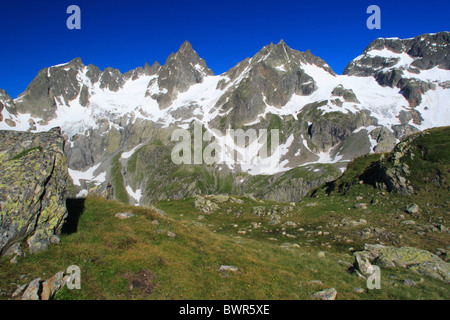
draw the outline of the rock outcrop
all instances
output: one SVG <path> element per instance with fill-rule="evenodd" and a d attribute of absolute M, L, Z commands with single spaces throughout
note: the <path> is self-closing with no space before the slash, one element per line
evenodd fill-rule
<path fill-rule="evenodd" d="M 373 245 L 365 244 L 365 251 L 359 251 L 354 253 L 355 258 L 354 267 L 365 276 L 370 275 L 370 268 L 371 264 L 376 264 L 384 268 L 388 268 L 401 267 L 410 269 L 423 275 L 447 282 L 450 282 L 450 264 L 442 260 L 436 255 L 425 250 L 409 247 L 391 247 L 379 245 Z"/>
<path fill-rule="evenodd" d="M 67 160 L 64 154 L 64 139 L 59 128 L 55 128 L 46 133 L 33 133 L 6 131 L 0 131 L 0 201 L 0 255 L 21 255 L 23 249 L 28 248 L 30 253 L 45 250 L 50 244 L 59 242 L 59 236 L 67 212 L 65 201 L 66 182 L 68 178 L 68 171 Z"/>
<path fill-rule="evenodd" d="M 18 300 L 50 300 L 68 283 L 72 281 L 71 275 L 64 272 L 64 271 L 60 271 L 50 278 L 46 280 L 42 280 L 39 278 L 34 279 L 27 285 L 23 285 L 17 288 L 17 290 L 13 293 L 12 298 Z"/>

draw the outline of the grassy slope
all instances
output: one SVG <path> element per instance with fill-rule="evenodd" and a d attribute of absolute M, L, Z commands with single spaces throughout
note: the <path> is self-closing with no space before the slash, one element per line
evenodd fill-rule
<path fill-rule="evenodd" d="M 288 234 L 296 235 L 297 239 L 288 239 L 283 234 L 280 226 L 274 227 L 251 215 L 251 208 L 256 205 L 271 206 L 275 203 L 266 202 L 262 204 L 246 199 L 244 204 L 224 204 L 219 212 L 205 216 L 201 226 L 197 223 L 199 214 L 193 205 L 193 199 L 160 202 L 158 206 L 167 212 L 167 217 L 160 216 L 151 210 L 96 198 L 88 198 L 76 233 L 63 236 L 61 244 L 52 246 L 50 250 L 20 259 L 18 264 L 10 264 L 7 258 L 0 259 L 1 270 L 0 289 L 11 293 L 15 288 L 14 283 L 26 283 L 37 277 L 46 278 L 74 263 L 82 269 L 82 289 L 78 291 L 64 289 L 57 295 L 56 299 L 309 299 L 311 294 L 322 289 L 333 287 L 339 291 L 338 299 L 433 299 L 448 298 L 449 285 L 427 278 L 424 283 L 406 290 L 401 283 L 402 279 L 409 278 L 419 282 L 419 275 L 403 270 L 390 270 L 382 273 L 382 290 L 373 290 L 363 294 L 354 293 L 353 287 L 365 287 L 365 281 L 347 272 L 345 267 L 338 260 L 353 261 L 347 246 L 362 246 L 353 232 L 355 228 L 337 230 L 330 228 L 330 222 L 346 215 L 345 204 L 332 199 L 310 207 L 305 204 L 317 201 L 312 199 L 283 219 L 298 222 L 306 231 L 287 230 Z M 221 264 L 238 266 L 239 271 L 225 275 L 218 271 Z M 136 217 L 125 220 L 119 220 L 113 216 L 116 212 L 135 212 Z M 301 247 L 289 250 L 279 247 L 282 243 L 298 243 Z M 331 230 L 331 235 L 317 236 L 317 226 L 322 226 L 321 231 Z M 262 222 L 262 227 L 251 231 L 251 222 Z M 327 251 L 325 258 L 318 258 L 317 251 Z M 233 213 L 227 214 L 231 207 L 232 212 L 243 211 L 238 219 Z M 178 235 L 173 239 L 167 236 L 167 230 Z M 320 280 L 324 284 L 313 284 L 311 280 Z M 152 224 L 153 219 L 159 219 L 160 225 Z M 237 234 L 239 230 L 246 230 L 247 234 Z M 307 231 L 313 231 L 313 236 L 306 236 Z M 339 241 L 334 238 L 339 235 L 344 238 Z M 395 275 L 398 280 L 392 280 L 390 275 Z M 131 282 L 135 287 L 130 290 Z M 371 215 L 377 222 L 377 216 Z M 350 245 L 347 240 L 353 238 Z"/>

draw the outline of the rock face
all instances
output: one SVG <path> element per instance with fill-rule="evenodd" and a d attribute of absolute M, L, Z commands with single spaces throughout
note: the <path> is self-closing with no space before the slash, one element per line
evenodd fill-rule
<path fill-rule="evenodd" d="M 225 87 L 246 73 L 246 78 L 235 87 L 231 86 L 227 93 L 218 101 L 217 106 L 226 112 L 231 112 L 226 120 L 235 125 L 241 125 L 256 119 L 258 115 L 266 109 L 266 105 L 270 105 L 280 109 L 289 102 L 293 95 L 308 96 L 317 90 L 317 85 L 313 77 L 302 68 L 302 64 L 312 64 L 331 75 L 336 75 L 327 64 L 320 58 L 312 55 L 310 51 L 302 52 L 290 49 L 282 39 L 277 45 L 271 44 L 262 48 L 252 59 L 245 60 L 226 73 L 230 81 L 219 83 L 219 87 Z"/>
<path fill-rule="evenodd" d="M 64 139 L 58 127 L 46 133 L 30 133 L 7 131 L 0 131 L 0 187 L 0 255 L 11 254 L 20 254 L 25 247 L 32 253 L 46 249 L 50 243 L 60 242 L 58 236 L 67 213 L 65 199 L 66 182 L 68 178 L 68 171 L 67 160 L 64 154 Z"/>
<path fill-rule="evenodd" d="M 415 136 L 411 136 L 398 143 L 389 157 L 386 162 L 380 162 L 379 175 L 382 182 L 388 190 L 394 190 L 402 194 L 411 194 L 414 192 L 414 188 L 413 188 L 408 180 L 408 176 L 410 175 L 410 170 L 408 164 L 401 160 L 407 154 L 409 149 L 413 145 L 410 143 L 414 140 Z"/>

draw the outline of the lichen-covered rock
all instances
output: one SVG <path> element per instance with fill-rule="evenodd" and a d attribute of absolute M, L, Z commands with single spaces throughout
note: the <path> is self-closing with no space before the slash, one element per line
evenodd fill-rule
<path fill-rule="evenodd" d="M 401 247 L 399 248 L 386 246 L 365 244 L 365 251 L 355 252 L 355 268 L 359 270 L 364 274 L 366 268 L 370 263 L 374 263 L 386 268 L 403 267 L 417 272 L 423 275 L 447 282 L 450 282 L 450 264 L 442 260 L 436 255 L 421 249 L 409 247 Z"/>
<path fill-rule="evenodd" d="M 0 131 L 0 193 L 0 256 L 7 252 L 9 248 L 15 247 L 14 252 L 20 252 L 17 243 L 29 249 L 31 254 L 45 249 L 52 243 L 58 242 L 57 237 L 60 233 L 67 212 L 65 202 L 66 183 L 68 176 L 67 158 L 64 154 L 64 140 L 59 128 L 55 128 L 46 133 L 36 133 L 5 131 Z"/>
<path fill-rule="evenodd" d="M 371 267 L 372 269 L 372 264 L 370 263 L 368 254 L 366 252 L 362 251 L 363 252 L 355 252 L 354 254 L 355 260 L 354 265 L 353 265 L 355 269 L 360 271 L 364 276 L 369 276 L 372 274 Z"/>
<path fill-rule="evenodd" d="M 204 197 L 202 196 L 196 196 L 194 204 L 195 208 L 196 208 L 202 212 L 208 214 L 210 214 L 214 212 L 219 209 L 219 205 L 215 202 L 210 200 L 208 195 Z"/>

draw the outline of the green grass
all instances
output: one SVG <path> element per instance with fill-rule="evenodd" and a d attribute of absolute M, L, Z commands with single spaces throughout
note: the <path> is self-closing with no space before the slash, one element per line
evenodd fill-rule
<path fill-rule="evenodd" d="M 417 134 L 417 135 L 408 151 L 402 159 L 408 166 L 412 172 L 409 178 L 416 188 L 426 189 L 431 184 L 441 183 L 438 181 L 448 181 L 450 177 L 450 127 L 446 127 L 444 128 L 435 128 L 428 130 L 424 133 Z"/>
<path fill-rule="evenodd" d="M 283 233 L 282 225 L 270 226 L 266 217 L 261 219 L 251 215 L 251 209 L 257 205 L 269 208 L 275 206 L 283 207 L 288 204 L 266 201 L 261 203 L 241 197 L 243 204 L 226 202 L 213 214 L 203 214 L 194 208 L 194 198 L 172 201 L 161 201 L 155 205 L 166 212 L 166 218 L 149 209 L 127 205 L 117 201 L 109 201 L 99 198 L 86 198 L 84 211 L 80 218 L 77 233 L 61 236 L 61 244 L 52 246 L 47 251 L 19 258 L 19 264 L 10 264 L 7 258 L 0 258 L 0 289 L 12 293 L 16 287 L 14 283 L 22 284 L 38 277 L 43 279 L 74 264 L 81 267 L 81 290 L 62 289 L 55 299 L 254 299 L 309 299 L 312 293 L 331 287 L 338 289 L 338 299 L 448 299 L 449 285 L 404 269 L 382 270 L 382 289 L 369 291 L 363 294 L 354 293 L 353 287 L 367 288 L 365 281 L 346 271 L 347 267 L 339 264 L 339 260 L 353 262 L 349 246 L 361 249 L 363 242 L 356 232 L 362 228 L 331 228 L 332 224 L 345 216 L 364 217 L 374 226 L 389 223 L 393 218 L 380 219 L 387 207 L 373 207 L 370 214 L 348 209 L 355 201 L 345 202 L 343 197 L 334 196 L 321 199 L 307 199 L 296 206 L 294 211 L 282 217 L 282 222 L 291 221 L 298 223 L 298 228 L 286 228 L 285 233 L 296 235 L 295 239 L 287 238 Z M 448 235 L 441 239 L 429 237 L 427 246 L 421 237 L 409 235 L 408 230 L 403 231 L 405 245 L 419 245 L 428 249 L 448 243 Z M 235 273 L 224 274 L 218 271 L 221 265 L 235 265 L 239 270 Z M 138 216 L 121 221 L 113 216 L 119 212 L 132 212 Z M 405 289 L 402 279 L 414 279 L 419 285 Z M 300 248 L 284 249 L 279 246 L 286 242 L 299 244 Z M 330 235 L 307 235 L 308 231 L 318 232 L 330 231 Z M 261 222 L 261 228 L 251 228 L 251 222 Z M 318 251 L 327 251 L 325 258 L 317 257 Z M 178 235 L 173 239 L 167 236 L 167 230 Z M 200 214 L 204 215 L 204 220 L 197 220 Z M 158 220 L 160 224 L 152 224 L 152 220 Z M 323 284 L 316 284 L 313 280 L 320 280 Z M 353 243 L 347 243 L 345 239 L 352 239 Z M 307 206 L 315 201 L 317 206 Z M 136 285 L 130 290 L 131 281 Z M 403 203 L 407 205 L 409 199 L 404 199 Z M 243 213 L 239 216 L 234 215 L 238 211 Z M 422 284 L 420 278 L 426 278 Z M 305 231 L 298 231 L 301 226 Z M 237 232 L 245 230 L 246 234 Z"/>

